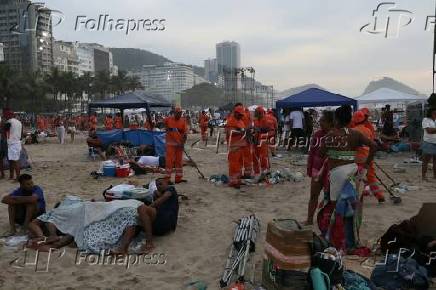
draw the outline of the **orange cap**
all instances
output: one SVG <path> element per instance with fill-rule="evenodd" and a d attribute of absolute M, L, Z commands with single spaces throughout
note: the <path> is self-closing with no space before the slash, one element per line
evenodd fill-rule
<path fill-rule="evenodd" d="M 353 114 L 352 122 L 355 124 L 358 124 L 363 122 L 365 119 L 365 115 L 362 111 L 358 111 Z"/>
<path fill-rule="evenodd" d="M 370 112 L 368 108 L 363 108 L 359 110 L 366 116 L 369 116 L 370 114 Z"/>
<path fill-rule="evenodd" d="M 241 106 L 236 106 L 234 109 L 234 111 L 235 113 L 244 114 L 245 112 L 244 108 Z"/>
<path fill-rule="evenodd" d="M 264 110 L 263 106 L 258 106 L 256 109 L 256 111 L 261 113 L 265 113 L 265 108 Z"/>

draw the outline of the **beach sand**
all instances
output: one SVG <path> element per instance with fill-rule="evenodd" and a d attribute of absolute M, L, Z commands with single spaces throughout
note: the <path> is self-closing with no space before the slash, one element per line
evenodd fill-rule
<path fill-rule="evenodd" d="M 185 176 L 189 183 L 176 186 L 179 192 L 188 196 L 189 200 L 181 202 L 178 226 L 176 232 L 164 237 L 156 238 L 154 253 L 160 254 L 165 263 L 160 265 L 145 264 L 133 265 L 128 269 L 121 265 L 91 265 L 81 260 L 78 266 L 76 262 L 76 249 L 66 248 L 65 254 L 60 258 L 60 252 L 52 254 L 48 273 L 36 273 L 33 266 L 19 268 L 9 265 L 14 259 L 23 257 L 23 252 L 0 246 L 0 289 L 184 289 L 187 283 L 200 280 L 208 284 L 208 289 L 219 289 L 219 281 L 228 254 L 234 228 L 233 222 L 245 215 L 255 213 L 261 221 L 261 234 L 258 239 L 254 261 L 256 266 L 255 280 L 258 284 L 261 280 L 261 267 L 267 222 L 275 218 L 295 218 L 301 221 L 305 221 L 310 181 L 307 177 L 300 183 L 291 182 L 270 186 L 258 186 L 246 187 L 240 191 L 212 184 L 205 180 L 200 180 L 195 169 L 191 167 L 185 167 Z M 124 179 L 102 178 L 96 180 L 90 176 L 90 172 L 98 169 L 100 161 L 90 161 L 87 155 L 87 147 L 82 135 L 74 144 L 58 145 L 53 138 L 44 144 L 26 146 L 33 165 L 31 173 L 34 177 L 34 181 L 44 189 L 48 208 L 51 208 L 66 195 L 77 195 L 83 198 L 101 200 L 103 190 L 109 186 L 122 183 Z M 408 192 L 402 195 L 403 203 L 395 206 L 388 200 L 384 205 L 379 205 L 375 198 L 366 198 L 364 209 L 364 223 L 361 230 L 362 241 L 369 244 L 379 238 L 392 224 L 409 218 L 418 212 L 423 202 L 435 202 L 435 183 L 422 183 L 420 177 L 420 167 L 407 167 L 406 173 L 393 174 L 392 166 L 406 158 L 413 157 L 413 153 L 389 155 L 387 159 L 378 162 L 399 181 L 418 186 L 419 190 Z M 195 146 L 194 150 L 188 147 L 190 154 L 207 177 L 214 174 L 227 174 L 226 154 L 215 154 L 215 148 L 211 147 L 203 150 Z M 281 159 L 271 159 L 273 169 L 291 168 L 291 170 L 305 173 L 305 166 L 290 165 L 290 158 L 286 152 Z M 8 230 L 7 208 L 3 203 L 0 207 L 0 232 Z M 360 266 L 360 260 L 347 258 L 349 267 L 366 275 L 370 274 L 371 270 Z M 3 195 L 12 191 L 18 185 L 7 180 L 0 180 L 0 190 Z M 153 174 L 130 179 L 145 184 L 154 179 Z M 199 137 L 191 135 L 189 144 Z M 40 267 L 44 268 L 46 262 L 42 262 Z M 44 261 L 45 257 L 42 253 L 40 258 Z"/>

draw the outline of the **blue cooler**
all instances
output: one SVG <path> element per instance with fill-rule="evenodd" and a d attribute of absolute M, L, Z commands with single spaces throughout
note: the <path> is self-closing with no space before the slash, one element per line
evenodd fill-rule
<path fill-rule="evenodd" d="M 104 164 L 103 167 L 103 175 L 109 177 L 115 177 L 116 175 L 116 165 L 114 164 Z"/>

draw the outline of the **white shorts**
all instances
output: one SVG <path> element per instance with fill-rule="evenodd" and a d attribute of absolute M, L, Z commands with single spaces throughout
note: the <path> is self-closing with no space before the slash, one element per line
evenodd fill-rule
<path fill-rule="evenodd" d="M 20 160 L 20 156 L 22 148 L 21 143 L 15 143 L 13 144 L 8 144 L 8 160 L 13 161 L 18 161 Z"/>

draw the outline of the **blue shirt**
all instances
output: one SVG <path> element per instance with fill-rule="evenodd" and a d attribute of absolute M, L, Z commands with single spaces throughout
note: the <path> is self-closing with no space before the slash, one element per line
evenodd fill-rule
<path fill-rule="evenodd" d="M 38 209 L 41 212 L 45 212 L 46 206 L 43 191 L 39 186 L 34 186 L 32 189 L 32 194 L 30 195 L 35 195 L 38 197 L 37 203 Z M 25 194 L 21 188 L 18 188 L 11 193 L 11 197 L 12 196 L 18 197 L 31 196 L 27 194 Z"/>

